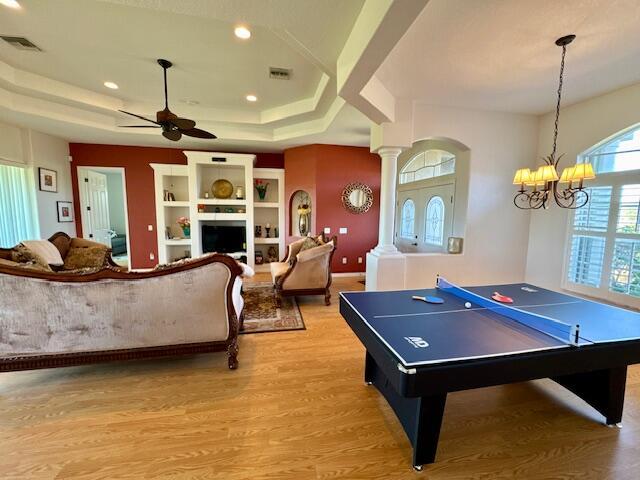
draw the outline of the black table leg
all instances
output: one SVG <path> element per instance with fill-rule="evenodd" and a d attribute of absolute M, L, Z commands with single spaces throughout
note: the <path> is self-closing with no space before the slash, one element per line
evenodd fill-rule
<path fill-rule="evenodd" d="M 433 463 L 435 460 L 440 431 L 442 422 L 446 400 L 446 393 L 421 397 L 417 406 L 417 410 L 415 420 L 415 428 L 412 440 L 413 450 L 413 465 L 417 470 L 421 470 L 423 464 Z"/>
<path fill-rule="evenodd" d="M 367 352 L 365 362 L 365 383 L 375 385 L 389 403 L 403 427 L 413 448 L 413 465 L 416 470 L 421 470 L 424 464 L 434 463 L 435 459 L 447 394 L 441 393 L 420 397 L 404 397 L 395 390 L 384 373 L 378 366 L 372 356 Z"/>
<path fill-rule="evenodd" d="M 627 366 L 614 368 L 551 378 L 556 382 L 581 398 L 593 407 L 605 417 L 607 425 L 614 425 L 620 423 L 622 418 L 626 380 Z"/>

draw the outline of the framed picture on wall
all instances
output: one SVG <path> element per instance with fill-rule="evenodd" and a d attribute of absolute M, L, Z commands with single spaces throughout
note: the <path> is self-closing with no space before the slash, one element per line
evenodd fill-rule
<path fill-rule="evenodd" d="M 57 193 L 57 171 L 40 167 L 38 170 L 39 172 L 39 190 L 42 191 Z"/>
<path fill-rule="evenodd" d="M 72 202 L 68 201 L 58 201 L 57 206 L 58 222 L 62 223 L 65 222 L 73 222 L 74 220 L 73 209 Z"/>

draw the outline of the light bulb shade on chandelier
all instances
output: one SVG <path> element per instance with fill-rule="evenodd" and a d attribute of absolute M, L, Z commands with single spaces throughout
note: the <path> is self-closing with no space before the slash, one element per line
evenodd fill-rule
<path fill-rule="evenodd" d="M 556 156 L 559 119 L 566 49 L 569 44 L 575 39 L 575 35 L 568 35 L 558 39 L 555 43 L 562 48 L 562 55 L 558 88 L 552 153 L 544 159 L 545 164 L 532 171 L 528 168 L 517 169 L 512 184 L 521 186 L 514 198 L 514 204 L 521 209 L 535 209 L 548 208 L 551 197 L 560 208 L 576 209 L 586 205 L 589 199 L 588 193 L 584 189 L 584 181 L 594 179 L 595 175 L 592 165 L 588 163 L 579 163 L 563 169 L 562 174 L 558 176 L 558 165 L 563 155 Z"/>

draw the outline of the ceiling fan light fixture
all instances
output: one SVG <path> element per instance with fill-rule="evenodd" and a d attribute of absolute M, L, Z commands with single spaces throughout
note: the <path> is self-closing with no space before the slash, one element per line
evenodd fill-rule
<path fill-rule="evenodd" d="M 252 94 L 250 94 L 246 96 L 246 100 L 250 102 L 256 102 L 257 100 L 257 96 Z"/>
<path fill-rule="evenodd" d="M 247 27 L 242 25 L 239 25 L 235 27 L 234 32 L 235 36 L 238 38 L 245 40 L 249 39 L 251 36 L 251 32 Z"/>
<path fill-rule="evenodd" d="M 106 87 L 113 90 L 116 90 L 120 87 L 115 83 L 110 81 L 106 81 L 102 84 Z"/>

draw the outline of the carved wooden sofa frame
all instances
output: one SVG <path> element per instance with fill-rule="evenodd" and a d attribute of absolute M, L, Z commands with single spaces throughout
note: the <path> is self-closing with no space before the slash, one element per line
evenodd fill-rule
<path fill-rule="evenodd" d="M 325 305 L 329 306 L 331 302 L 331 298 L 330 287 L 332 283 L 332 279 L 331 268 L 333 256 L 337 247 L 337 235 L 329 238 L 322 234 L 323 243 L 333 242 L 334 247 L 330 253 L 329 258 L 329 263 L 328 280 L 326 286 L 322 288 L 296 289 L 283 289 L 283 285 L 286 279 L 293 271 L 297 263 L 296 255 L 291 260 L 291 266 L 284 275 L 280 276 L 274 284 L 274 292 L 275 304 L 279 309 L 282 305 L 282 298 L 285 297 L 307 295 L 324 295 Z M 287 245 L 287 249 L 286 254 L 282 262 L 286 262 L 290 254 L 290 245 Z"/>
<path fill-rule="evenodd" d="M 82 365 L 95 363 L 188 355 L 221 351 L 227 351 L 229 369 L 237 369 L 239 322 L 232 299 L 232 292 L 236 278 L 242 274 L 242 269 L 234 259 L 224 255 L 212 255 L 196 260 L 158 270 L 141 272 L 128 272 L 119 268 L 105 268 L 93 273 L 85 274 L 64 274 L 45 272 L 0 264 L 0 274 L 5 274 L 45 280 L 53 282 L 79 283 L 110 279 L 114 280 L 143 281 L 150 278 L 162 276 L 197 268 L 210 263 L 219 262 L 225 264 L 231 273 L 226 290 L 226 304 L 228 323 L 228 338 L 223 341 L 216 341 L 108 350 L 88 351 L 68 353 L 32 354 L 21 356 L 10 356 L 0 357 L 0 372 L 39 369 Z"/>

